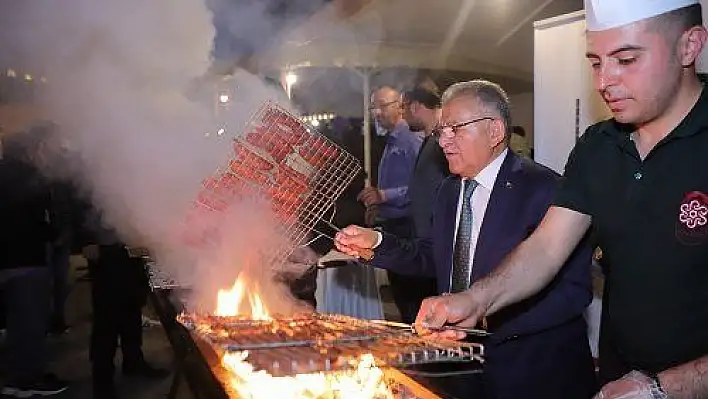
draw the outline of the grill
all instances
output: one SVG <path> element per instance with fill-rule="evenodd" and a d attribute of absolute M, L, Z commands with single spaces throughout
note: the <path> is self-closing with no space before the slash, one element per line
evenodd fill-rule
<path fill-rule="evenodd" d="M 262 254 L 263 264 L 273 266 L 281 264 L 297 245 L 303 244 L 308 234 L 327 211 L 334 206 L 335 201 L 362 169 L 356 158 L 322 135 L 306 127 L 303 122 L 275 103 L 268 102 L 256 113 L 246 127 L 245 133 L 234 138 L 232 155 L 227 163 L 203 182 L 203 186 L 186 219 L 184 234 L 185 241 L 190 245 L 202 247 L 217 245 L 221 236 L 218 215 L 225 212 L 236 203 L 261 199 L 269 204 L 279 223 L 276 235 L 287 238 L 287 243 L 275 248 L 270 248 Z"/>
<path fill-rule="evenodd" d="M 248 362 L 258 370 L 264 370 L 274 376 L 278 376 L 350 369 L 363 353 L 372 353 L 378 367 L 400 367 L 441 362 L 483 361 L 483 348 L 480 344 L 439 341 L 432 341 L 416 336 L 412 332 L 379 325 L 371 322 L 340 315 L 329 315 L 316 313 L 265 321 L 251 320 L 235 317 L 223 317 L 182 314 L 178 320 L 209 343 L 225 353 L 249 351 Z"/>
<path fill-rule="evenodd" d="M 383 368 L 386 383 L 397 399 L 437 399 L 445 397 L 425 386 L 434 384 L 426 378 L 409 376 L 404 372 L 408 367 L 436 363 L 464 363 L 479 369 L 484 360 L 484 347 L 480 344 L 426 340 L 407 330 L 396 329 L 368 321 L 345 316 L 314 313 L 270 320 L 254 320 L 241 317 L 225 317 L 184 313 L 186 309 L 179 298 L 182 288 L 150 262 L 145 265 L 151 286 L 150 298 L 176 355 L 177 369 L 168 398 L 176 399 L 181 380 L 186 380 L 194 398 L 217 399 L 240 398 L 231 385 L 235 379 L 223 366 L 221 360 L 224 354 L 238 354 L 257 370 L 266 371 L 275 377 L 318 372 L 329 373 L 350 370 L 355 366 L 354 360 L 364 353 L 372 353 L 376 365 Z"/>

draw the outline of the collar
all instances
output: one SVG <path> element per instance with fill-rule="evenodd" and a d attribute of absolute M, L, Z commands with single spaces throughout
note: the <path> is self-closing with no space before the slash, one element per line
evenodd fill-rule
<path fill-rule="evenodd" d="M 474 178 L 479 185 L 490 191 L 492 191 L 499 172 L 508 152 L 508 148 L 507 148 L 493 160 L 478 173 Z M 466 180 L 466 177 L 461 180 Z"/>

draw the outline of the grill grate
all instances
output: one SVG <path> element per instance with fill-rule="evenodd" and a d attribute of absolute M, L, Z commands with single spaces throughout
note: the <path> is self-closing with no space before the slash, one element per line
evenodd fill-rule
<path fill-rule="evenodd" d="M 276 266 L 288 257 L 297 245 L 303 244 L 308 234 L 325 213 L 333 207 L 336 200 L 362 168 L 356 158 L 322 135 L 306 127 L 303 122 L 276 104 L 269 101 L 258 111 L 247 126 L 246 133 L 235 138 L 233 142 L 233 155 L 227 165 L 205 180 L 203 186 L 186 220 L 184 237 L 187 244 L 201 247 L 215 245 L 220 239 L 219 215 L 238 202 L 259 198 L 269 203 L 279 222 L 278 236 L 287 238 L 288 243 L 276 248 L 270 248 L 261 255 L 265 264 Z"/>
<path fill-rule="evenodd" d="M 280 319 L 261 321 L 235 317 L 222 317 L 207 315 L 182 314 L 178 319 L 186 327 L 219 350 L 226 352 L 248 352 L 248 361 L 258 370 L 264 370 L 275 376 L 351 369 L 362 354 L 371 353 L 379 366 L 396 367 L 443 362 L 483 362 L 484 350 L 482 344 L 427 340 L 412 333 L 341 315 L 330 315 L 315 313 Z"/>

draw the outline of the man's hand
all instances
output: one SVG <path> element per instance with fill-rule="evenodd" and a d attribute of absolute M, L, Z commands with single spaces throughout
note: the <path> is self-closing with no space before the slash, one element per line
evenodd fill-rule
<path fill-rule="evenodd" d="M 434 330 L 442 327 L 445 325 L 454 325 L 462 327 L 469 327 L 473 328 L 477 325 L 478 321 L 482 320 L 489 306 L 482 301 L 479 297 L 479 291 L 468 290 L 463 292 L 455 294 L 446 294 L 439 296 L 427 298 L 423 301 L 415 322 L 416 327 L 422 330 L 430 329 Z M 462 339 L 467 335 L 463 332 L 447 330 L 434 334 L 440 338 L 453 339 Z"/>
<path fill-rule="evenodd" d="M 365 255 L 364 250 L 371 250 L 376 244 L 378 240 L 378 235 L 376 231 L 372 229 L 365 228 L 358 226 L 352 225 L 343 229 L 335 235 L 335 247 L 341 252 L 354 257 L 361 257 Z"/>
<path fill-rule="evenodd" d="M 367 186 L 357 195 L 357 200 L 363 203 L 368 207 L 379 204 L 385 202 L 385 195 L 383 191 L 371 186 Z"/>
<path fill-rule="evenodd" d="M 632 371 L 621 378 L 605 385 L 599 393 L 593 399 L 649 399 L 666 397 L 666 395 L 659 392 L 659 389 L 651 378 L 638 371 Z"/>

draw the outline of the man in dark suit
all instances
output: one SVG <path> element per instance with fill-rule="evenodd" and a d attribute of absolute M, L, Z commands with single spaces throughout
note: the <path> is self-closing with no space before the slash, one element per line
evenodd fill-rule
<path fill-rule="evenodd" d="M 472 282 L 486 275 L 537 227 L 553 198 L 558 176 L 547 168 L 521 158 L 508 149 L 510 122 L 508 97 L 498 85 L 483 80 L 454 84 L 444 93 L 441 125 L 435 132 L 454 176 L 444 180 L 434 206 L 433 223 L 428 237 L 408 240 L 356 226 L 346 227 L 336 238 L 336 246 L 344 252 L 358 257 L 362 248 L 374 248 L 375 256 L 371 263 L 379 267 L 401 267 L 398 272 L 437 277 L 439 293 L 454 293 L 466 290 Z M 458 384 L 450 387 L 456 397 L 507 399 L 526 398 L 590 398 L 594 390 L 594 375 L 583 312 L 591 299 L 590 263 L 591 251 L 589 246 L 581 245 L 569 259 L 562 271 L 546 289 L 535 296 L 489 318 L 488 329 L 494 334 L 485 341 L 487 361 L 480 379 L 466 378 L 463 392 Z"/>

